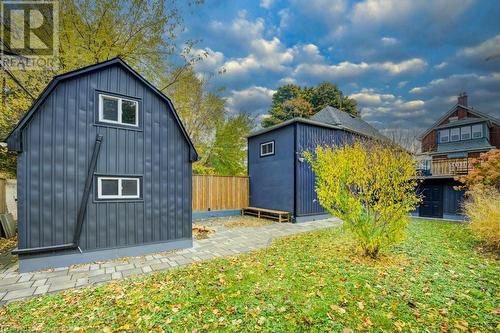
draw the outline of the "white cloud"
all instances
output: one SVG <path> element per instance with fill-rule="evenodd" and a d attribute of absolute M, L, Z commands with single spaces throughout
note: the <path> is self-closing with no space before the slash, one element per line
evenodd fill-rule
<path fill-rule="evenodd" d="M 226 72 L 226 75 L 236 77 L 249 74 L 251 71 L 265 70 L 273 72 L 282 72 L 286 71 L 287 67 L 294 59 L 294 54 L 292 49 L 284 47 L 280 40 L 276 36 L 271 40 L 260 38 L 250 41 L 250 47 L 251 53 L 244 57 L 238 58 L 233 58 L 225 62 L 222 66 Z"/>
<path fill-rule="evenodd" d="M 358 102 L 360 106 L 364 107 L 371 106 L 377 106 L 377 109 L 381 112 L 388 112 L 395 109 L 402 110 L 412 110 L 424 107 L 424 102 L 421 100 L 414 100 L 406 101 L 401 98 L 389 93 L 379 93 L 372 89 L 363 89 L 360 91 L 352 94 L 348 97 L 354 98 Z"/>
<path fill-rule="evenodd" d="M 473 73 L 467 74 L 457 74 L 449 76 L 445 78 L 440 78 L 430 81 L 428 85 L 414 88 L 410 90 L 410 93 L 417 95 L 430 95 L 434 96 L 438 95 L 445 96 L 456 96 L 459 92 L 468 91 L 470 96 L 472 95 L 472 91 L 479 89 L 484 89 L 496 92 L 500 101 L 500 90 L 497 88 L 500 87 L 500 72 L 496 72 L 488 74 L 482 75 Z"/>
<path fill-rule="evenodd" d="M 355 99 L 358 103 L 358 107 L 364 119 L 378 126 L 380 128 L 385 128 L 393 126 L 401 126 L 408 127 L 410 123 L 414 122 L 425 114 L 426 110 L 424 101 L 419 99 L 406 100 L 400 96 L 396 96 L 390 93 L 382 93 L 378 92 L 373 89 L 362 89 L 361 91 L 351 94 L 350 97 Z"/>
<path fill-rule="evenodd" d="M 356 93 L 351 94 L 349 97 L 353 98 L 361 105 L 378 105 L 392 101 L 397 98 L 392 94 L 381 94 L 377 93 L 372 89 L 363 89 Z"/>
<path fill-rule="evenodd" d="M 494 57 L 500 57 L 500 34 L 494 37 L 487 40 L 483 42 L 478 45 L 472 47 L 468 47 L 461 50 L 458 55 L 471 60 L 478 61 L 485 61 Z"/>
<path fill-rule="evenodd" d="M 414 58 L 412 59 L 406 60 L 399 63 L 387 62 L 377 65 L 379 66 L 387 71 L 391 74 L 395 75 L 400 74 L 406 72 L 418 72 L 424 69 L 427 65 L 426 61 L 422 59 L 418 58 Z"/>
<path fill-rule="evenodd" d="M 275 0 L 261 0 L 260 3 L 260 7 L 267 9 L 268 9 L 273 5 L 274 1 Z"/>
<path fill-rule="evenodd" d="M 315 44 L 310 43 L 308 44 L 295 45 L 293 48 L 294 61 L 297 63 L 321 63 L 325 60 L 319 49 Z"/>
<path fill-rule="evenodd" d="M 262 18 L 258 18 L 254 21 L 251 21 L 246 18 L 246 12 L 241 11 L 235 19 L 230 23 L 226 25 L 219 22 L 212 22 L 211 28 L 218 31 L 225 38 L 235 38 L 234 42 L 238 44 L 239 51 L 247 51 L 242 57 L 234 57 L 226 59 L 224 63 L 220 64 L 220 68 L 224 69 L 225 73 L 224 77 L 234 79 L 246 79 L 250 73 L 264 70 L 276 73 L 285 71 L 287 66 L 293 62 L 295 51 L 291 48 L 287 48 L 277 36 L 270 39 L 264 37 L 265 23 Z"/>
<path fill-rule="evenodd" d="M 402 88 L 406 86 L 407 85 L 409 81 L 402 81 L 400 82 L 399 82 L 397 86 L 399 87 L 397 88 Z"/>
<path fill-rule="evenodd" d="M 297 81 L 293 78 L 288 76 L 286 77 L 285 77 L 279 80 L 280 85 L 291 84 L 297 84 Z"/>
<path fill-rule="evenodd" d="M 398 43 L 397 39 L 392 37 L 382 37 L 381 40 L 382 44 L 386 46 L 390 46 L 394 45 Z"/>
<path fill-rule="evenodd" d="M 275 92 L 274 90 L 265 87 L 257 86 L 252 86 L 248 88 L 240 90 L 235 90 L 231 91 L 229 97 L 226 98 L 227 106 L 230 112 L 237 112 L 241 111 L 248 112 L 252 114 L 258 114 L 266 112 L 271 103 L 272 97 Z"/>
<path fill-rule="evenodd" d="M 448 64 L 447 62 L 442 62 L 433 66 L 435 67 L 433 68 L 437 69 L 441 69 L 445 68 Z"/>
<path fill-rule="evenodd" d="M 250 56 L 242 58 L 236 58 L 228 61 L 223 64 L 222 67 L 226 71 L 226 75 L 237 76 L 246 74 L 251 71 L 259 68 L 260 66 L 257 60 L 254 56 L 250 55 Z"/>
<path fill-rule="evenodd" d="M 339 15 L 343 13 L 347 10 L 347 4 L 345 0 L 292 0 L 291 3 L 297 7 L 302 9 L 302 13 L 313 14 L 316 16 L 320 16 L 333 20 Z"/>
<path fill-rule="evenodd" d="M 285 48 L 281 42 L 276 36 L 271 40 L 266 40 L 261 38 L 251 41 L 250 45 L 253 52 L 259 60 L 261 65 L 266 68 L 273 69 L 271 68 L 282 70 L 282 65 L 292 62 L 294 57 L 292 49 Z"/>
<path fill-rule="evenodd" d="M 417 15 L 421 15 L 429 19 L 438 19 L 442 22 L 446 22 L 454 19 L 464 12 L 475 0 L 440 0 L 426 1 L 404 0 L 364 0 L 354 6 L 351 15 L 352 22 L 361 26 L 370 26 L 375 24 L 388 25 L 395 23 L 407 22 L 410 17 Z"/>
<path fill-rule="evenodd" d="M 424 60 L 418 58 L 414 58 L 397 63 L 392 62 L 374 63 L 368 63 L 364 62 L 358 63 L 353 63 L 346 61 L 332 65 L 323 63 L 309 64 L 299 64 L 294 72 L 294 76 L 318 77 L 324 80 L 335 80 L 341 78 L 351 78 L 359 76 L 368 72 L 384 72 L 390 75 L 399 75 L 405 73 L 414 73 L 419 72 L 426 68 L 427 64 Z"/>
<path fill-rule="evenodd" d="M 347 0 L 291 0 L 289 9 L 287 13 L 287 26 L 293 29 L 293 25 L 312 26 L 318 27 L 319 30 L 315 29 L 307 29 L 312 33 L 316 33 L 311 30 L 324 31 L 323 38 L 329 39 L 330 38 L 337 39 L 343 36 L 346 30 L 346 29 L 343 25 L 346 21 L 347 13 L 349 8 Z"/>
<path fill-rule="evenodd" d="M 199 57 L 202 59 L 195 64 L 195 68 L 197 72 L 214 72 L 218 71 L 223 63 L 225 58 L 223 52 L 214 51 L 209 47 L 202 49 L 195 49 L 191 50 L 191 55 L 194 57 Z"/>
<path fill-rule="evenodd" d="M 280 31 L 285 29 L 289 26 L 290 20 L 290 10 L 287 8 L 286 8 L 279 11 L 278 14 L 280 18 L 280 22 L 279 27 Z"/>
<path fill-rule="evenodd" d="M 251 21 L 246 18 L 246 11 L 240 11 L 235 19 L 228 25 L 222 22 L 218 21 L 213 21 L 208 25 L 214 32 L 219 33 L 222 37 L 227 38 L 231 38 L 243 44 L 244 41 L 252 40 L 261 37 L 264 31 L 265 27 L 265 23 L 263 18 L 258 18 L 254 21 Z"/>

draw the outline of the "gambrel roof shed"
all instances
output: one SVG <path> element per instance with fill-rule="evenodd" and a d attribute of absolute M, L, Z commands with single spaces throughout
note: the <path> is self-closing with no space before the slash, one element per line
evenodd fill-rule
<path fill-rule="evenodd" d="M 7 138 L 9 149 L 17 151 L 18 247 L 13 253 L 19 255 L 19 271 L 27 271 L 164 251 L 192 246 L 192 162 L 197 159 L 197 153 L 170 100 L 166 96 L 119 58 L 110 60 L 57 76 L 53 79 Z"/>
<path fill-rule="evenodd" d="M 21 133 L 23 128 L 28 124 L 30 120 L 57 85 L 64 81 L 99 70 L 116 65 L 120 66 L 148 87 L 156 94 L 168 104 L 184 136 L 191 148 L 191 161 L 195 161 L 198 159 L 198 155 L 194 146 L 175 109 L 171 100 L 158 89 L 149 82 L 133 69 L 125 62 L 121 58 L 117 57 L 112 59 L 69 72 L 55 76 L 39 96 L 34 102 L 28 111 L 21 119 L 16 126 L 11 132 L 6 139 L 9 150 L 22 151 L 22 146 Z"/>

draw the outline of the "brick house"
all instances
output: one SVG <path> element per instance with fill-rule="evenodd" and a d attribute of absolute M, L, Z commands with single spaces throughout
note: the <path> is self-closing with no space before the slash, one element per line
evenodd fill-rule
<path fill-rule="evenodd" d="M 419 157 L 421 164 L 421 173 L 422 183 L 419 190 L 423 197 L 423 202 L 415 213 L 419 216 L 452 219 L 462 219 L 461 210 L 461 202 L 463 198 L 463 191 L 458 191 L 453 188 L 458 184 L 455 178 L 468 173 L 471 167 L 471 160 L 478 157 L 481 153 L 500 147 L 500 120 L 491 115 L 480 112 L 468 105 L 468 97 L 465 92 L 458 96 L 457 103 L 420 136 L 422 153 Z"/>

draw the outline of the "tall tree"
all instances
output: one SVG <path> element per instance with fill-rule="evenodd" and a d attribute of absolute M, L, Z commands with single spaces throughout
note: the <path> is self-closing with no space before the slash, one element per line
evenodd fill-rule
<path fill-rule="evenodd" d="M 357 106 L 355 100 L 343 95 L 341 91 L 334 85 L 328 82 L 323 82 L 316 86 L 312 87 L 301 87 L 296 85 L 290 84 L 285 85 L 278 88 L 272 99 L 272 104 L 268 116 L 263 119 L 261 123 L 262 127 L 267 127 L 275 125 L 287 120 L 297 117 L 308 118 L 327 106 L 332 106 L 351 114 L 358 115 Z"/>
<path fill-rule="evenodd" d="M 355 100 L 343 95 L 342 91 L 335 85 L 331 83 L 327 82 L 323 82 L 313 88 L 310 94 L 310 100 L 309 100 L 313 107 L 315 113 L 319 112 L 322 109 L 327 106 L 331 106 L 343 111 L 354 115 L 358 115 L 358 112 L 356 108 L 356 102 Z"/>
<path fill-rule="evenodd" d="M 192 68 L 184 69 L 178 77 L 176 83 L 168 87 L 165 92 L 173 101 L 177 111 L 185 127 L 195 146 L 201 153 L 210 145 L 214 138 L 217 127 L 224 121 L 225 113 L 225 101 L 215 92 L 209 92 L 207 87 L 208 81 L 198 77 Z M 174 75 L 178 75 L 174 71 Z"/>
<path fill-rule="evenodd" d="M 42 68 L 28 71 L 14 70 L 8 72 L 4 70 L 0 71 L 0 81 L 2 85 L 0 111 L 0 139 L 4 139 L 20 118 L 27 110 L 33 101 L 32 97 L 37 97 L 54 75 L 120 56 L 149 80 L 159 87 L 167 86 L 178 79 L 174 74 L 179 66 L 179 62 L 174 62 L 173 58 L 179 58 L 185 62 L 180 68 L 187 68 L 200 57 L 189 58 L 189 49 L 193 44 L 189 41 L 181 43 L 176 36 L 183 28 L 182 19 L 179 14 L 178 0 L 60 0 L 59 49 L 58 68 Z M 14 161 L 3 148 L 0 152 L 0 158 Z M 15 163 L 4 166 L 10 173 L 15 172 Z M 202 0 L 190 0 L 189 4 L 202 3 Z M 178 50 L 178 44 L 187 45 L 184 50 Z"/>
<path fill-rule="evenodd" d="M 206 166 L 214 169 L 216 174 L 221 175 L 244 175 L 246 172 L 246 140 L 245 136 L 250 132 L 254 125 L 254 120 L 248 114 L 240 113 L 234 116 L 230 116 L 222 123 L 218 126 L 213 144 L 208 153 L 206 159 Z"/>
<path fill-rule="evenodd" d="M 395 128 L 390 129 L 381 130 L 382 134 L 383 134 L 396 144 L 407 150 L 409 152 L 413 154 L 420 153 L 421 145 L 418 139 L 419 134 L 419 130 L 417 129 Z"/>

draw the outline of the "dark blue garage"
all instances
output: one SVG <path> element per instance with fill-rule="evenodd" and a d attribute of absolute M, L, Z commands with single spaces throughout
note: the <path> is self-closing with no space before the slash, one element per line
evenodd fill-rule
<path fill-rule="evenodd" d="M 327 107 L 314 115 L 311 119 L 295 118 L 274 126 L 257 131 L 248 137 L 248 170 L 250 181 L 250 206 L 254 207 L 291 212 L 295 222 L 319 219 L 326 217 L 324 208 L 319 205 L 315 190 L 315 177 L 308 163 L 302 158 L 303 152 L 312 150 L 319 145 L 342 145 L 360 137 L 384 140 L 386 138 L 373 127 L 360 118 L 338 110 L 332 107 Z"/>

